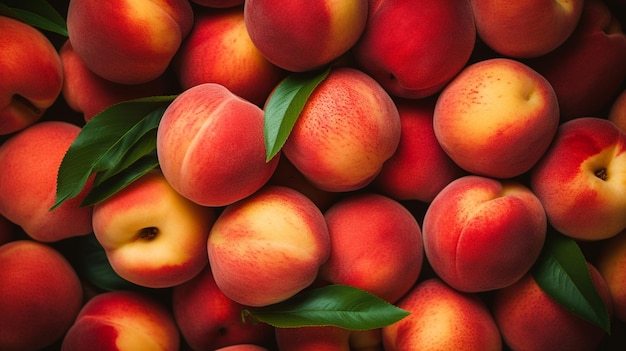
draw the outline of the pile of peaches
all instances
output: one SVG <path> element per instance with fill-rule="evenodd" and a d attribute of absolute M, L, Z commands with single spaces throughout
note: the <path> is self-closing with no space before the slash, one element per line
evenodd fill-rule
<path fill-rule="evenodd" d="M 222 351 L 567 350 L 623 350 L 626 344 L 626 55 L 626 0 L 518 1 L 492 0 L 286 0 L 101 0 L 31 1 L 0 0 L 0 350 L 218 350 Z M 328 287 L 346 288 L 365 294 L 353 299 Z"/>

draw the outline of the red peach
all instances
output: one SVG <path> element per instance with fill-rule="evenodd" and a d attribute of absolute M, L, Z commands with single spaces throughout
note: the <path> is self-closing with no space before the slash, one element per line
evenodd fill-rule
<path fill-rule="evenodd" d="M 62 254 L 47 244 L 29 240 L 18 240 L 0 245 L 0 297 L 0 348 L 6 351 L 17 350 L 15 351 L 39 350 L 61 339 L 73 322 L 83 303 L 82 287 L 79 278 L 70 264 Z"/>

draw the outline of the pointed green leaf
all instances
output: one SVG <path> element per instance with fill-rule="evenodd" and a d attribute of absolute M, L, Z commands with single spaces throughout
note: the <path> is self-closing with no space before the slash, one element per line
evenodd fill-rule
<path fill-rule="evenodd" d="M 46 0 L 2 0 L 2 4 L 0 4 L 0 13 L 20 20 L 32 26 L 68 37 L 66 21 L 56 9 Z"/>
<path fill-rule="evenodd" d="M 264 109 L 264 136 L 266 151 L 266 161 L 269 162 L 281 149 L 288 137 L 307 100 L 315 88 L 326 78 L 330 71 L 330 67 L 325 70 L 320 72 L 295 73 L 289 76 L 280 83 L 270 97 Z"/>
<path fill-rule="evenodd" d="M 354 287 L 343 285 L 330 285 L 323 287 L 304 291 L 285 301 L 269 306 L 245 309 L 242 313 L 242 318 L 250 317 L 255 320 L 267 323 L 276 327 L 331 326 L 335 326 L 351 330 L 364 330 L 380 328 L 394 323 L 407 316 L 409 312 L 399 308 L 363 290 Z"/>
<path fill-rule="evenodd" d="M 575 240 L 559 234 L 548 234 L 542 253 L 532 271 L 533 276 L 539 286 L 557 302 L 580 317 L 600 327 L 610 334 L 610 316 L 606 307 L 593 284 L 586 259 Z"/>
<path fill-rule="evenodd" d="M 131 149 L 147 134 L 155 129 L 155 124 L 159 121 L 165 108 L 176 96 L 158 96 L 132 100 L 113 105 L 92 118 L 83 128 L 66 153 L 58 171 L 57 180 L 56 201 L 52 209 L 58 207 L 65 201 L 78 195 L 83 189 L 89 178 L 96 173 L 110 171 L 109 176 L 118 172 L 110 169 L 119 170 L 118 164 L 124 165 L 125 157 L 137 158 Z"/>

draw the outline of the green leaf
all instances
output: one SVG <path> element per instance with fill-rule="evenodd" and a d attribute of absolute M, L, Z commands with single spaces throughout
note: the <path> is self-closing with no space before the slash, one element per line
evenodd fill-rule
<path fill-rule="evenodd" d="M 266 161 L 269 162 L 281 149 L 288 137 L 310 95 L 313 91 L 328 75 L 330 71 L 330 67 L 320 72 L 293 73 L 280 83 L 270 97 L 264 109 L 264 136 L 266 151 Z"/>
<path fill-rule="evenodd" d="M 46 0 L 2 0 L 0 7 L 0 14 L 12 17 L 22 21 L 34 27 L 49 31 L 68 37 L 68 34 L 66 22 L 62 15 Z"/>
<path fill-rule="evenodd" d="M 276 327 L 330 326 L 335 326 L 351 330 L 364 330 L 380 328 L 394 323 L 407 316 L 408 312 L 393 305 L 368 292 L 354 287 L 343 285 L 330 285 L 324 287 L 304 291 L 283 302 L 263 307 L 245 309 L 242 313 L 242 318 L 250 317 L 258 321 L 264 322 Z"/>
<path fill-rule="evenodd" d="M 560 234 L 548 234 L 542 253 L 532 271 L 533 276 L 538 285 L 557 302 L 580 317 L 610 333 L 610 315 L 594 285 L 583 253 L 575 240 Z"/>
<path fill-rule="evenodd" d="M 169 104 L 177 96 L 157 96 L 132 100 L 113 105 L 92 118 L 83 128 L 66 153 L 59 168 L 57 178 L 56 201 L 51 210 L 59 206 L 65 201 L 78 195 L 93 175 L 98 174 L 94 179 L 94 192 L 99 193 L 90 197 L 90 202 L 112 194 L 111 182 L 106 181 L 123 171 L 126 181 L 120 182 L 118 176 L 116 184 L 127 184 L 127 180 L 134 177 L 128 170 L 138 170 L 135 178 L 146 171 L 145 165 L 136 169 L 130 166 L 140 161 L 145 162 L 144 157 L 150 154 L 156 147 L 156 138 L 154 134 L 164 111 Z M 106 194 L 102 193 L 98 186 L 104 184 Z"/>

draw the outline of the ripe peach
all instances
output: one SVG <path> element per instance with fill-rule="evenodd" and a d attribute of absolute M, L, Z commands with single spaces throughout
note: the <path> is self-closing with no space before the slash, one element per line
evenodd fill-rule
<path fill-rule="evenodd" d="M 10 351 L 40 350 L 62 338 L 71 325 L 83 304 L 81 283 L 74 269 L 62 254 L 49 245 L 30 240 L 18 240 L 0 245 L 0 297 L 0 345 L 0 349 Z"/>
<path fill-rule="evenodd" d="M 500 54 L 510 57 L 521 58 L 536 57 L 544 55 L 560 46 L 574 31 L 580 19 L 584 1 L 580 0 L 568 1 L 544 1 L 540 0 L 518 1 L 476 0 L 471 1 L 476 23 L 477 34 L 487 45 Z"/>
<path fill-rule="evenodd" d="M 67 15 L 67 28 L 73 48 L 89 69 L 105 79 L 121 84 L 141 84 L 154 80 L 166 71 L 183 40 L 191 30 L 194 18 L 193 10 L 188 0 L 119 0 L 105 1 L 71 0 L 69 4 Z"/>
<path fill-rule="evenodd" d="M 423 247 L 420 226 L 408 209 L 395 200 L 376 193 L 359 193 L 339 200 L 324 213 L 328 226 L 331 245 L 330 256 L 320 269 L 319 277 L 331 283 L 350 285 L 367 291 L 391 303 L 396 301 L 412 288 L 419 277 L 423 260 Z"/>
<path fill-rule="evenodd" d="M 266 162 L 263 129 L 263 109 L 235 95 L 223 86 L 215 83 L 204 83 L 191 88 L 182 93 L 169 105 L 160 122 L 157 134 L 157 150 L 160 167 L 166 178 L 173 188 L 184 196 L 197 203 L 206 206 L 224 206 L 247 197 L 263 186 L 269 179 L 275 170 L 280 157 L 273 158 L 270 162 Z"/>
<path fill-rule="evenodd" d="M 244 323 L 240 317 L 244 306 L 227 297 L 218 287 L 213 277 L 210 267 L 208 265 L 202 272 L 191 280 L 174 287 L 172 293 L 172 308 L 174 316 L 180 331 L 187 344 L 194 350 L 213 350 L 224 347 L 239 344 L 249 344 L 268 345 L 274 336 L 274 330 L 270 325 L 263 323 Z"/>
<path fill-rule="evenodd" d="M 472 64 L 465 68 L 442 92 L 437 100 L 434 112 L 433 123 L 435 134 L 444 151 L 460 166 L 471 173 L 496 178 L 511 178 L 526 172 L 536 163 L 550 145 L 559 123 L 559 108 L 556 95 L 547 80 L 529 67 L 516 60 L 501 58 L 494 58 Z"/>
<path fill-rule="evenodd" d="M 427 260 L 440 278 L 456 289 L 468 292 L 478 292 L 499 289 L 515 282 L 527 273 L 538 257 L 543 246 L 547 230 L 546 215 L 539 199 L 523 184 L 512 181 L 504 181 L 473 175 L 468 175 L 453 181 L 438 194 L 427 209 L 423 221 L 423 232 L 424 248 Z"/>
<path fill-rule="evenodd" d="M 498 328 L 487 306 L 478 295 L 460 292 L 452 288 L 438 278 L 430 278 L 419 283 L 395 305 L 412 313 L 398 322 L 382 328 L 383 345 L 386 351 L 434 350 L 455 350 L 498 351 L 502 349 L 502 344 Z"/>
<path fill-rule="evenodd" d="M 603 118 L 593 117 L 580 117 L 561 124 L 550 148 L 530 173 L 531 188 L 543 204 L 550 224 L 562 234 L 581 240 L 597 240 L 609 238 L 626 228 L 626 199 L 623 195 L 626 188 L 626 132 L 622 131 L 613 123 Z"/>
<path fill-rule="evenodd" d="M 0 82 L 0 135 L 5 135 L 13 133 L 26 127 L 41 119 L 46 110 L 52 106 L 61 92 L 63 81 L 63 71 L 60 59 L 56 49 L 46 36 L 38 30 L 23 22 L 4 16 L 0 16 L 0 31 L 2 35 L 0 39 L 0 51 L 4 53 L 0 59 L 0 69 L 3 73 Z"/>
<path fill-rule="evenodd" d="M 106 252 L 107 259 L 116 273 L 123 278 L 138 285 L 155 288 L 172 287 L 188 281 L 201 272 L 208 263 L 205 247 L 210 229 L 216 217 L 214 209 L 196 204 L 181 195 L 170 186 L 159 170 L 153 170 L 110 197 L 94 205 L 93 210 L 93 231 L 96 238 Z"/>
<path fill-rule="evenodd" d="M 547 350 L 562 351 L 583 350 L 595 350 L 601 341 L 605 334 L 603 330 L 577 316 L 554 300 L 541 289 L 529 273 L 516 283 L 500 290 L 496 291 L 491 304 L 492 311 L 505 343 L 513 350 L 533 350 L 540 351 Z M 595 267 L 589 264 L 590 273 L 594 283 L 602 299 L 609 309 L 611 309 L 611 297 L 605 282 Z"/>
<path fill-rule="evenodd" d="M 174 58 L 173 65 L 182 88 L 187 89 L 203 83 L 217 83 L 223 85 L 235 94 L 261 107 L 270 93 L 280 80 L 285 77 L 286 72 L 269 62 L 254 45 L 250 39 L 244 21 L 243 9 L 239 6 L 225 10 L 205 9 L 195 11 L 195 17 L 194 26 Z"/>
<path fill-rule="evenodd" d="M 380 171 L 384 162 L 392 156 L 399 144 L 401 132 L 401 123 L 395 103 L 376 81 L 356 68 L 334 68 L 311 94 L 282 149 L 284 154 L 300 172 L 316 186 L 323 190 L 341 192 L 356 190 L 368 185 Z"/>
<path fill-rule="evenodd" d="M 417 200 L 429 203 L 449 182 L 465 174 L 463 170 L 444 152 L 436 138 L 433 127 L 433 118 L 435 99 L 431 98 L 413 100 L 395 100 L 401 120 L 401 137 L 399 145 L 393 156 L 384 163 L 381 171 L 373 182 L 374 189 L 397 200 Z"/>
<path fill-rule="evenodd" d="M 247 30 L 253 43 L 270 62 L 289 71 L 303 72 L 321 68 L 345 53 L 355 44 L 364 30 L 367 18 L 367 1 L 357 0 L 331 1 L 327 0 L 321 1 L 292 0 L 288 2 L 273 0 L 247 0 L 244 4 L 244 17 Z"/>
<path fill-rule="evenodd" d="M 145 350 L 174 351 L 179 350 L 180 338 L 178 329 L 170 312 L 165 305 L 146 294 L 130 291 L 119 290 L 101 293 L 91 299 L 84 305 L 73 324 L 63 339 L 62 351 L 76 351 L 89 349 L 106 350 Z"/>
<path fill-rule="evenodd" d="M 208 238 L 208 256 L 215 281 L 226 296 L 243 305 L 254 306 L 264 306 L 285 300 L 312 284 L 317 278 L 319 267 L 328 259 L 330 252 L 330 242 L 327 224 L 322 213 L 311 200 L 302 194 L 290 188 L 279 186 L 266 186 L 254 194 L 226 207 L 214 224 Z"/>
<path fill-rule="evenodd" d="M 392 96 L 408 98 L 420 98 L 433 95 L 438 92 L 455 76 L 463 69 L 471 55 L 476 39 L 474 17 L 469 0 L 435 1 L 415 1 L 411 0 L 395 1 L 369 1 L 368 19 L 365 30 L 353 50 L 357 66 L 376 79 Z"/>
<path fill-rule="evenodd" d="M 613 237 L 602 242 L 601 248 L 595 261 L 595 266 L 604 279 L 611 294 L 615 317 L 620 320 L 626 322 L 626 230 Z"/>
<path fill-rule="evenodd" d="M 622 130 L 626 132 L 626 90 L 625 88 L 613 102 L 610 109 L 608 119 L 614 123 Z"/>
<path fill-rule="evenodd" d="M 52 211 L 49 210 L 55 203 L 58 170 L 66 152 L 80 131 L 80 127 L 66 122 L 56 121 L 42 121 L 29 126 L 13 135 L 0 146 L 0 165 L 3 170 L 0 174 L 0 214 L 23 228 L 30 237 L 40 241 L 51 242 L 75 236 L 91 233 L 92 206 L 79 207 L 89 188 L 89 184 L 77 197 L 70 199 Z"/>

